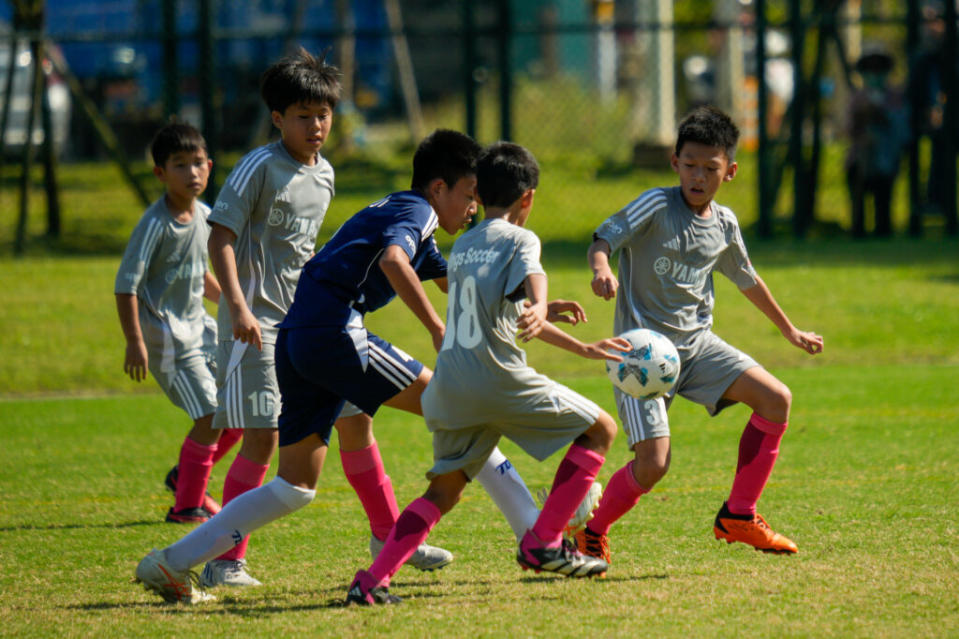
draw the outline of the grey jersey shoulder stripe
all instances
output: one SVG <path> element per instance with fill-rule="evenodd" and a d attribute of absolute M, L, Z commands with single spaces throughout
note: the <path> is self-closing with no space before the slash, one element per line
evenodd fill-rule
<path fill-rule="evenodd" d="M 150 219 L 147 230 L 144 235 L 144 240 L 140 247 L 139 258 L 140 262 L 145 263 L 152 253 L 157 243 L 162 232 L 162 223 L 154 217 Z"/>
<path fill-rule="evenodd" d="M 666 206 L 666 194 L 660 189 L 655 189 L 644 194 L 627 206 L 626 211 L 627 218 L 631 227 L 635 227 L 649 215 Z"/>
<path fill-rule="evenodd" d="M 227 183 L 235 190 L 238 195 L 242 195 L 255 169 L 273 154 L 271 150 L 267 145 L 247 155 L 233 171 Z"/>

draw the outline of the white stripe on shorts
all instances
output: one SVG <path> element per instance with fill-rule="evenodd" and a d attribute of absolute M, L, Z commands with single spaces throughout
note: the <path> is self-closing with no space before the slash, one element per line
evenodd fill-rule
<path fill-rule="evenodd" d="M 172 385 L 177 391 L 189 416 L 193 419 L 200 417 L 201 410 L 199 401 L 192 388 L 183 375 L 183 371 L 179 371 L 173 378 Z"/>
<path fill-rule="evenodd" d="M 389 354 L 373 342 L 370 342 L 370 362 L 374 369 L 396 386 L 400 391 L 406 388 L 416 380 L 412 373 Z"/>
<path fill-rule="evenodd" d="M 226 403 L 228 424 L 230 428 L 245 428 L 245 424 L 243 410 L 242 386 L 241 382 L 242 374 L 242 368 L 237 366 L 227 381 L 226 392 Z"/>
<path fill-rule="evenodd" d="M 624 426 L 627 433 L 629 442 L 633 443 L 645 440 L 645 434 L 641 418 L 642 404 L 645 400 L 641 400 L 631 397 L 622 394 L 621 407 L 623 415 Z"/>
<path fill-rule="evenodd" d="M 598 420 L 599 414 L 599 409 L 597 405 L 574 391 L 561 387 L 557 387 L 557 397 L 562 401 L 569 405 L 573 412 L 579 416 L 590 425 L 594 424 Z"/>

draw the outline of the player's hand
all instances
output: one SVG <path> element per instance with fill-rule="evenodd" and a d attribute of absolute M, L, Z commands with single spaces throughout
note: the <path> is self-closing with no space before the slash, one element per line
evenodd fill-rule
<path fill-rule="evenodd" d="M 248 309 L 244 308 L 234 315 L 233 323 L 233 334 L 234 338 L 242 342 L 255 346 L 258 350 L 262 350 L 262 341 L 260 325 L 258 321 Z"/>
<path fill-rule="evenodd" d="M 624 361 L 619 352 L 626 352 L 630 351 L 632 347 L 629 341 L 623 338 L 617 337 L 604 339 L 590 344 L 585 345 L 584 357 L 592 359 L 604 359 L 619 362 Z"/>
<path fill-rule="evenodd" d="M 824 345 L 824 341 L 823 337 L 812 332 L 794 330 L 785 336 L 793 344 L 811 354 L 817 354 L 823 351 Z"/>
<path fill-rule="evenodd" d="M 443 341 L 445 337 L 445 325 L 436 330 L 431 332 L 434 349 L 439 352 L 442 346 Z"/>
<path fill-rule="evenodd" d="M 605 268 L 596 272 L 591 283 L 591 287 L 595 295 L 599 296 L 606 300 L 609 300 L 615 297 L 618 287 L 618 281 L 610 269 Z"/>
<path fill-rule="evenodd" d="M 584 310 L 578 302 L 563 300 L 553 300 L 547 304 L 547 321 L 554 323 L 564 322 L 573 325 L 588 321 Z"/>
<path fill-rule="evenodd" d="M 547 321 L 548 309 L 546 302 L 540 302 L 536 304 L 531 304 L 528 300 L 524 302 L 526 308 L 517 320 L 517 326 L 520 330 L 519 337 L 523 342 L 528 342 L 537 336 L 542 330 Z"/>
<path fill-rule="evenodd" d="M 124 364 L 124 373 L 128 375 L 131 379 L 138 382 L 146 379 L 147 375 L 148 355 L 144 341 L 140 340 L 136 342 L 131 342 L 127 344 Z"/>

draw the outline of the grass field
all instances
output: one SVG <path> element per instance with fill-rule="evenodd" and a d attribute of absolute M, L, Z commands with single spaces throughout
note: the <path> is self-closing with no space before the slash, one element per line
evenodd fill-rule
<path fill-rule="evenodd" d="M 711 519 L 727 494 L 735 467 L 737 442 L 748 413 L 737 406 L 710 420 L 700 407 L 678 400 L 671 411 L 674 447 L 671 474 L 612 530 L 613 567 L 606 580 L 585 583 L 522 573 L 514 563 L 511 531 L 485 495 L 475 486 L 430 539 L 456 553 L 456 563 L 434 575 L 403 569 L 394 581 L 395 592 L 408 598 L 402 606 L 373 610 L 342 608 L 340 602 L 355 570 L 368 564 L 366 522 L 333 450 L 313 505 L 257 533 L 248 552 L 253 573 L 267 585 L 252 591 L 219 592 L 220 602 L 195 609 L 168 606 L 131 583 L 134 565 L 152 547 L 173 543 L 187 529 L 161 522 L 171 500 L 161 482 L 176 456 L 189 420 L 158 393 L 152 379 L 139 386 L 122 376 L 123 344 L 111 292 L 120 252 L 141 209 L 110 168 L 67 164 L 61 171 L 69 210 L 61 240 L 42 239 L 42 204 L 35 193 L 26 258 L 9 257 L 14 218 L 11 166 L 0 177 L 0 576 L 0 636 L 34 637 L 233 636 L 635 636 L 698 637 L 740 633 L 804 637 L 959 637 L 958 496 L 959 407 L 955 381 L 959 374 L 959 243 L 954 239 L 849 242 L 836 232 L 805 243 L 784 239 L 763 243 L 747 235 L 753 262 L 796 325 L 825 335 L 826 351 L 814 359 L 791 347 L 727 281 L 717 277 L 716 331 L 763 363 L 791 387 L 796 401 L 780 459 L 760 506 L 772 525 L 797 541 L 802 552 L 794 557 L 769 556 L 712 539 Z M 552 296 L 581 300 L 591 321 L 572 330 L 584 340 L 608 336 L 613 308 L 590 295 L 584 257 L 588 235 L 599 220 L 648 185 L 670 183 L 669 173 L 596 174 L 598 169 L 562 162 L 545 172 L 532 225 L 542 237 Z M 383 409 L 375 427 L 401 507 L 421 493 L 432 453 L 422 421 Z M 338 192 L 322 234 L 327 237 L 346 216 L 381 193 L 405 185 L 405 169 L 397 164 L 338 165 Z M 534 343 L 528 349 L 531 363 L 613 411 L 612 396 L 598 364 Z M 395 304 L 369 318 L 370 327 L 426 362 L 434 360 L 429 341 L 408 311 Z M 533 490 L 548 486 L 559 455 L 539 465 L 507 442 L 504 446 Z M 747 228 L 756 220 L 750 183 L 740 178 L 722 192 Z M 599 477 L 604 483 L 628 458 L 622 433 Z M 845 223 L 840 206 L 824 206 L 824 221 L 838 229 Z M 826 183 L 820 196 L 845 204 L 841 184 Z M 581 184 L 581 201 L 562 196 L 563 183 Z M 219 495 L 227 464 L 215 468 L 211 488 Z"/>

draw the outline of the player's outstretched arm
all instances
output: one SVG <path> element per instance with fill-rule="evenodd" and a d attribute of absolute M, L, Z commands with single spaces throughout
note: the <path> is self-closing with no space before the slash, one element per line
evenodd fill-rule
<path fill-rule="evenodd" d="M 823 337 L 812 332 L 802 331 L 795 327 L 773 297 L 764 281 L 757 274 L 757 284 L 747 289 L 743 289 L 742 293 L 777 326 L 784 337 L 792 344 L 811 354 L 816 354 L 822 352 L 824 345 Z"/>
<path fill-rule="evenodd" d="M 126 341 L 126 347 L 123 372 L 133 380 L 138 382 L 146 379 L 147 374 L 148 358 L 147 350 L 143 339 L 138 314 L 138 301 L 136 295 L 123 293 L 116 293 L 116 299 L 117 309 L 121 325 Z"/>
<path fill-rule="evenodd" d="M 224 298 L 229 307 L 233 330 L 233 337 L 245 343 L 254 345 L 258 350 L 262 350 L 261 330 L 258 321 L 248 307 L 239 283 L 234 244 L 237 236 L 228 228 L 219 224 L 213 224 L 208 242 L 209 256 Z"/>
<path fill-rule="evenodd" d="M 587 257 L 593 276 L 591 287 L 595 295 L 607 300 L 614 298 L 618 287 L 618 281 L 611 269 L 609 262 L 611 248 L 608 242 L 602 239 L 596 239 L 589 248 Z"/>
<path fill-rule="evenodd" d="M 399 245 L 390 245 L 384 251 L 378 263 L 397 295 L 411 310 L 432 336 L 434 347 L 438 352 L 442 344 L 445 328 L 444 323 L 432 305 L 405 251 Z"/>
<path fill-rule="evenodd" d="M 593 343 L 584 343 L 568 334 L 560 328 L 552 324 L 547 324 L 537 337 L 547 343 L 569 351 L 587 359 L 607 359 L 615 361 L 622 361 L 622 357 L 615 351 L 628 352 L 632 347 L 627 340 L 617 337 L 604 339 Z"/>

